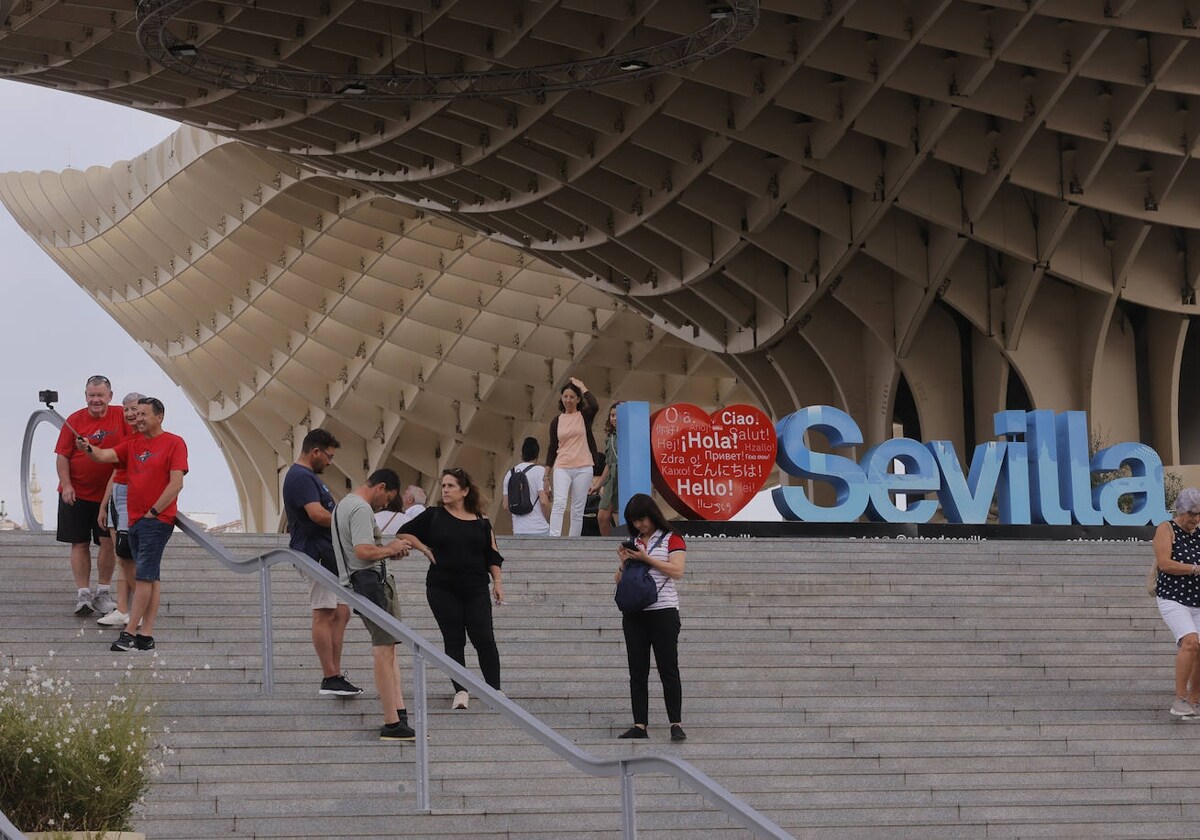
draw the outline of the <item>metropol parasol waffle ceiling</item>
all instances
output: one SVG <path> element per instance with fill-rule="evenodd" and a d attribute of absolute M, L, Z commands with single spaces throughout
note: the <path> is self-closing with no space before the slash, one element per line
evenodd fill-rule
<path fill-rule="evenodd" d="M 498 481 L 525 433 L 543 433 L 566 375 L 577 374 L 607 400 L 756 402 L 776 416 L 813 402 L 840 406 L 857 419 L 869 444 L 904 431 L 965 446 L 992 437 L 991 414 L 1005 408 L 1087 409 L 1097 436 L 1151 442 L 1170 466 L 1200 465 L 1198 339 L 1189 333 L 1200 269 L 1196 139 L 1200 132 L 1200 31 L 1188 3 L 1175 0 L 928 0 L 738 0 L 724 5 L 686 0 L 296 0 L 292 2 L 0 2 L 0 75 L 155 112 L 189 126 L 134 161 L 78 172 L 3 175 L 0 198 L 30 234 L 181 383 L 226 448 L 250 527 L 275 527 L 279 476 L 307 427 L 324 423 L 343 438 L 345 478 L 382 464 L 425 482 L 451 462 Z"/>

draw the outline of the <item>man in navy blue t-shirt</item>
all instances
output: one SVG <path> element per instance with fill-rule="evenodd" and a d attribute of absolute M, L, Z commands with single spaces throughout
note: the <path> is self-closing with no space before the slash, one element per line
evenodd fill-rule
<path fill-rule="evenodd" d="M 282 495 L 291 538 L 288 546 L 316 560 L 336 576 L 338 571 L 332 543 L 331 513 L 336 503 L 319 474 L 332 463 L 340 444 L 329 431 L 318 428 L 310 431 L 303 440 L 299 457 L 285 476 Z M 362 689 L 350 683 L 341 671 L 341 654 L 345 630 L 350 617 L 348 605 L 339 602 L 336 593 L 323 587 L 312 577 L 302 572 L 309 585 L 310 604 L 312 609 L 312 639 L 323 673 L 319 695 L 354 696 L 363 693 Z"/>

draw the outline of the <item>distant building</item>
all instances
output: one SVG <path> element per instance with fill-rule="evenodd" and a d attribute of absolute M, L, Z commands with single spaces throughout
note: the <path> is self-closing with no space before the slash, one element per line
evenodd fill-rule
<path fill-rule="evenodd" d="M 10 531 L 21 530 L 20 526 L 15 522 L 8 518 L 4 500 L 0 500 L 0 531 Z"/>
<path fill-rule="evenodd" d="M 31 464 L 31 469 L 29 485 L 29 493 L 32 515 L 37 522 L 44 524 L 43 507 L 43 502 L 41 496 L 41 487 L 38 479 L 36 464 Z"/>
<path fill-rule="evenodd" d="M 240 519 L 236 519 L 222 524 L 212 526 L 207 529 L 209 533 L 220 534 L 238 534 L 245 533 L 244 522 Z"/>

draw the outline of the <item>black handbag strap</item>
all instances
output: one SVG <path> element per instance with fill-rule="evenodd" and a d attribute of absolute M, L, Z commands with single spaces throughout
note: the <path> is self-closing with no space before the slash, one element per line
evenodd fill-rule
<path fill-rule="evenodd" d="M 332 530 L 335 542 L 334 551 L 334 555 L 335 561 L 339 563 L 339 567 L 344 568 L 348 579 L 351 579 L 357 571 L 363 571 L 366 569 L 351 570 L 344 555 L 344 546 L 341 540 L 338 528 L 337 515 L 337 507 L 336 505 L 331 515 Z M 387 574 L 386 560 L 378 561 L 380 568 L 380 575 L 381 579 L 385 579 Z M 339 556 L 339 549 L 341 549 L 342 556 L 340 561 L 338 560 Z"/>
<path fill-rule="evenodd" d="M 337 505 L 331 513 L 331 525 L 335 543 L 334 546 L 334 553 L 335 563 L 345 570 L 348 579 L 350 575 L 348 564 L 342 556 L 344 552 L 344 547 L 341 540 L 337 521 L 338 517 Z"/>
<path fill-rule="evenodd" d="M 647 555 L 650 555 L 661 543 L 667 536 L 667 532 L 663 531 L 660 535 L 658 539 L 654 542 L 646 552 Z"/>
<path fill-rule="evenodd" d="M 646 552 L 648 556 L 656 549 L 667 536 L 667 532 L 663 531 L 654 543 Z M 656 588 L 656 597 L 661 594 L 661 592 L 670 578 L 664 574 L 664 581 Z M 650 571 L 653 571 L 652 566 Z"/>

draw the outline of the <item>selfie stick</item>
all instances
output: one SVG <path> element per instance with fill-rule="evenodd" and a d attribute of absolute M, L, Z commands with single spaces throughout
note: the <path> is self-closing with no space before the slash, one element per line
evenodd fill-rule
<path fill-rule="evenodd" d="M 83 439 L 83 436 L 78 433 L 69 423 L 66 418 L 61 415 L 53 406 L 53 400 L 46 399 L 44 402 L 48 410 L 58 417 L 72 434 L 78 439 Z"/>

